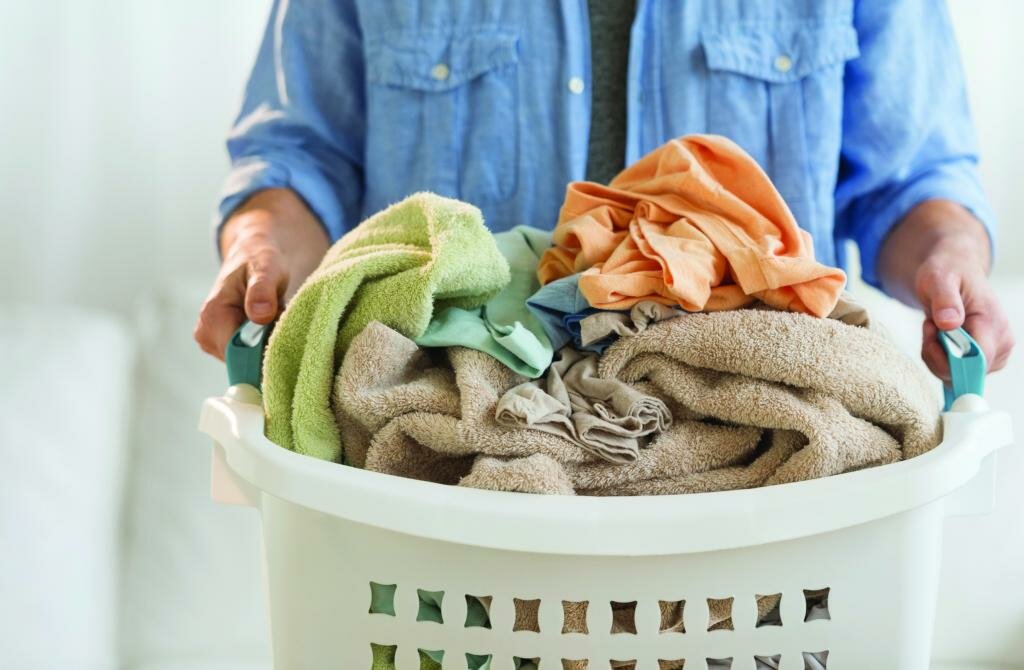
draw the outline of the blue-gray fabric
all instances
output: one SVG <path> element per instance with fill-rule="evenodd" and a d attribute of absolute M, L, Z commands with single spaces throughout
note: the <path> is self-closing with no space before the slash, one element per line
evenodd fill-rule
<path fill-rule="evenodd" d="M 578 288 L 579 273 L 550 282 L 542 287 L 527 300 L 527 308 L 541 323 L 555 352 L 570 342 L 579 350 L 601 353 L 610 345 L 611 340 L 598 342 L 588 346 L 582 344 L 579 322 L 584 317 L 597 312 L 589 304 Z"/>
<path fill-rule="evenodd" d="M 291 187 L 306 201 L 334 239 L 381 208 L 417 191 L 427 190 L 477 204 L 494 232 L 522 224 L 548 229 L 554 226 L 567 182 L 585 178 L 591 115 L 590 46 L 585 1 L 517 2 L 506 0 L 276 0 L 228 147 L 233 167 L 224 189 L 217 220 L 222 220 L 253 192 L 268 187 Z M 672 138 L 691 133 L 718 133 L 733 139 L 763 166 L 813 241 L 819 261 L 843 264 L 841 240 L 857 241 L 866 280 L 877 285 L 876 256 L 886 234 L 916 203 L 940 197 L 964 204 L 990 228 L 994 223 L 976 172 L 976 146 L 955 39 L 945 3 L 935 0 L 779 0 L 775 2 L 723 2 L 716 0 L 639 0 L 632 26 L 628 63 L 625 161 L 627 165 Z"/>

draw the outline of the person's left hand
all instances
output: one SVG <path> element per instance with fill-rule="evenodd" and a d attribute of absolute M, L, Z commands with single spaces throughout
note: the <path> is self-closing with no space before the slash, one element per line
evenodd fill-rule
<path fill-rule="evenodd" d="M 964 327 L 985 353 L 989 373 L 1003 368 L 1014 346 L 1014 340 L 1006 315 L 995 294 L 987 275 L 990 262 L 989 236 L 984 227 L 969 211 L 954 202 L 936 199 L 923 202 L 914 208 L 889 235 L 880 251 L 878 262 L 883 284 L 887 292 L 908 304 L 921 306 L 925 312 L 921 357 L 932 372 L 947 382 L 950 378 L 948 361 L 944 350 L 938 340 L 938 331 Z"/>
<path fill-rule="evenodd" d="M 935 249 L 917 271 L 914 283 L 914 291 L 925 312 L 923 327 L 922 357 L 931 371 L 947 382 L 950 377 L 947 356 L 938 339 L 938 331 L 964 327 L 982 349 L 988 363 L 988 372 L 994 372 L 1004 367 L 1014 346 L 1014 338 L 1007 318 L 984 271 L 984 266 L 961 246 L 944 242 Z"/>

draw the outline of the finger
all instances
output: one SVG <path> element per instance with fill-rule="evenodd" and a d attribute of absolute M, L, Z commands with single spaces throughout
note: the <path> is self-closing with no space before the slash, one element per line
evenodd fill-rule
<path fill-rule="evenodd" d="M 247 270 L 247 289 L 245 295 L 245 314 L 251 321 L 261 324 L 270 323 L 277 316 L 287 282 L 287 274 L 277 257 L 269 254 L 256 255 L 249 263 Z"/>
<path fill-rule="evenodd" d="M 961 293 L 962 278 L 957 274 L 939 271 L 929 271 L 924 274 L 919 282 L 919 295 L 925 308 L 926 313 L 940 330 L 951 330 L 959 327 L 964 324 L 965 314 L 964 302 Z"/>
<path fill-rule="evenodd" d="M 988 371 L 994 372 L 1005 367 L 1006 363 L 1014 345 L 1013 337 L 1008 324 L 996 305 L 976 314 L 969 314 L 964 328 L 970 333 L 984 353 L 986 358 Z"/>
<path fill-rule="evenodd" d="M 244 313 L 237 299 L 233 301 L 222 294 L 217 293 L 207 300 L 201 309 L 194 333 L 194 338 L 205 352 L 223 361 L 226 347 L 230 339 L 244 319 Z"/>
<path fill-rule="evenodd" d="M 950 380 L 949 363 L 945 351 L 938 340 L 938 329 L 930 319 L 926 318 L 923 323 L 922 334 L 922 358 L 929 369 L 934 375 L 947 382 Z"/>

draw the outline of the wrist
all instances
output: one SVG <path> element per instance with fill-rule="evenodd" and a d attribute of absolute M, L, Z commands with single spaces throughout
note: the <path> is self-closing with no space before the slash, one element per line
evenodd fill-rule
<path fill-rule="evenodd" d="M 330 243 L 323 227 L 301 199 L 290 189 L 274 188 L 256 192 L 242 203 L 228 218 L 221 230 L 220 243 L 222 257 L 227 258 L 233 254 L 247 249 L 271 247 L 303 266 L 308 265 L 311 259 L 318 262 Z"/>
<path fill-rule="evenodd" d="M 918 265 L 925 264 L 930 258 L 939 257 L 947 259 L 958 267 L 966 267 L 988 273 L 991 253 L 989 236 L 983 225 L 967 210 L 957 203 L 946 200 L 930 200 L 922 203 L 912 211 L 900 225 L 908 227 L 904 232 L 920 239 L 917 248 L 919 252 Z"/>

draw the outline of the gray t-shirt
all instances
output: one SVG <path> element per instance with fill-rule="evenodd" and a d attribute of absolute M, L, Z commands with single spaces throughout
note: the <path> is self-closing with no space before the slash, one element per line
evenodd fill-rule
<path fill-rule="evenodd" d="M 605 184 L 623 169 L 625 159 L 627 78 L 631 28 L 635 12 L 635 0 L 588 0 L 591 50 L 591 121 L 586 172 L 587 180 Z"/>

